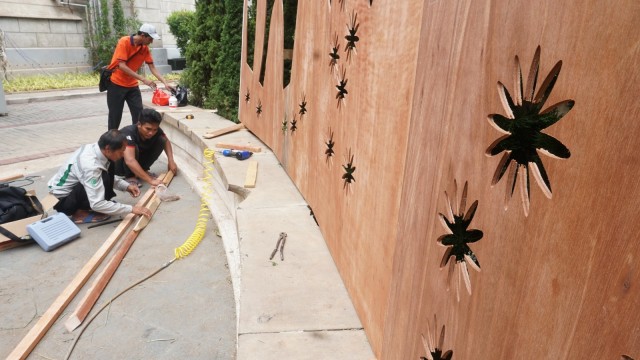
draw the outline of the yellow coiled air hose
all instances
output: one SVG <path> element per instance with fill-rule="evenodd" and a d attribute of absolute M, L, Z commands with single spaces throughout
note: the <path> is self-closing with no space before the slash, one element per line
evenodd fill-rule
<path fill-rule="evenodd" d="M 211 213 L 207 204 L 207 201 L 212 192 L 212 178 L 214 157 L 215 151 L 208 148 L 204 150 L 204 158 L 203 167 L 204 165 L 203 188 L 201 198 L 200 210 L 194 231 L 192 233 L 182 245 L 175 249 L 175 258 L 180 259 L 189 255 L 197 246 L 203 238 L 205 234 L 208 220 L 209 220 Z"/>

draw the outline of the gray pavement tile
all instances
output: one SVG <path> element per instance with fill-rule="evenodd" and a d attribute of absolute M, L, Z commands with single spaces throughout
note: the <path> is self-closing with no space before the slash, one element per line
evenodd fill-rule
<path fill-rule="evenodd" d="M 215 235 L 215 225 L 210 221 L 205 238 L 189 257 L 178 261 L 154 277 L 120 297 L 91 324 L 77 345 L 72 358 L 205 359 L 230 359 L 236 356 L 236 328 L 235 305 L 231 282 L 221 239 Z M 8 355 L 73 278 L 118 224 L 113 224 L 91 229 L 81 224 L 82 234 L 80 238 L 51 252 L 45 252 L 35 244 L 0 252 L 0 312 L 2 319 L 0 330 L 0 357 Z M 193 231 L 200 206 L 199 196 L 192 191 L 185 179 L 177 176 L 169 188 L 182 197 L 179 201 L 162 203 L 148 227 L 142 231 L 97 303 L 97 307 L 126 287 L 157 269 L 164 263 L 173 258 L 173 249 L 184 242 Z M 78 331 L 69 334 L 63 326 L 68 316 L 83 295 L 81 292 L 35 348 L 32 354 L 48 358 L 60 358 L 67 352 L 70 342 Z M 51 169 L 40 174 L 45 176 L 27 188 L 34 188 L 39 195 L 46 193 L 46 182 L 56 169 Z M 120 192 L 117 200 L 133 204 L 136 200 Z M 154 165 L 153 170 L 160 172 L 166 167 L 166 163 Z"/>

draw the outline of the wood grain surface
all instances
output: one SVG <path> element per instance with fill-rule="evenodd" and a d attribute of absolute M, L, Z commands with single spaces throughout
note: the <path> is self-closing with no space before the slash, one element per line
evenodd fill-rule
<path fill-rule="evenodd" d="M 636 98 L 640 91 L 640 6 L 637 1 L 624 0 L 613 5 L 598 1 L 402 1 L 314 1 L 298 3 L 291 83 L 283 89 L 282 1 L 275 0 L 271 17 L 264 83 L 259 82 L 265 24 L 266 0 L 257 0 L 256 39 L 242 39 L 255 42 L 254 64 L 247 64 L 247 49 L 243 46 L 240 94 L 250 93 L 250 101 L 240 101 L 240 121 L 273 150 L 313 210 L 378 359 L 415 359 L 426 355 L 420 337 L 435 317 L 446 326 L 444 350 L 453 350 L 453 359 L 568 359 L 640 357 L 640 292 L 639 287 L 640 227 L 636 209 L 639 196 L 640 103 Z M 542 131 L 569 148 L 572 157 L 562 160 L 539 153 L 551 183 L 552 199 L 546 198 L 531 176 L 529 214 L 525 217 L 518 186 L 505 211 L 506 177 L 492 187 L 491 181 L 501 156 L 487 157 L 484 151 L 502 134 L 487 122 L 488 114 L 505 114 L 497 89 L 499 81 L 514 95 L 515 57 L 519 58 L 525 84 L 536 48 L 541 47 L 538 87 L 557 62 L 562 61 L 561 71 L 543 109 L 570 98 L 576 105 L 558 122 Z M 437 217 L 446 211 L 445 192 L 452 195 L 454 183 L 469 183 L 467 206 L 478 199 L 478 208 L 470 228 L 483 230 L 483 239 L 470 245 L 481 265 L 481 272 L 470 271 L 471 296 L 462 284 L 459 302 L 454 285 L 447 291 L 447 270 L 439 268 L 445 249 L 436 242 L 445 232 Z M 349 62 L 345 53 L 347 29 L 356 13 L 359 40 Z M 330 55 L 336 36 L 340 47 L 337 73 L 330 70 Z M 353 156 L 354 181 L 346 186 L 343 179 L 350 152 Z M 337 86 L 344 71 L 347 80 L 345 102 L 337 101 Z M 296 116 L 297 131 L 282 131 L 283 120 L 291 121 Z M 325 151 L 332 132 L 335 155 L 327 158 Z M 298 111 L 304 98 L 307 112 L 301 116 Z M 259 100 L 263 113 L 255 112 Z"/>

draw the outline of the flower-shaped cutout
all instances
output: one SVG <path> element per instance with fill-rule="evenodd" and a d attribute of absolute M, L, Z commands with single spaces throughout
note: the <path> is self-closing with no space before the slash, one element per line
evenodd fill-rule
<path fill-rule="evenodd" d="M 247 90 L 247 91 L 245 95 L 245 102 L 248 104 L 250 101 L 250 93 L 248 89 Z"/>
<path fill-rule="evenodd" d="M 329 65 L 330 69 L 330 72 L 333 74 L 337 73 L 338 63 L 340 57 L 339 53 L 340 45 L 338 42 L 338 36 L 339 35 L 335 34 L 334 42 L 331 48 L 331 52 L 329 53 L 330 59 Z"/>
<path fill-rule="evenodd" d="M 347 61 L 351 61 L 350 60 L 353 54 L 357 54 L 356 43 L 361 39 L 357 36 L 357 32 L 360 24 L 357 21 L 357 14 L 354 10 L 350 16 L 350 21 L 347 25 L 347 29 L 348 33 L 345 37 L 347 41 L 345 48 Z"/>
<path fill-rule="evenodd" d="M 333 130 L 329 127 L 327 135 L 328 139 L 325 141 L 326 149 L 324 153 L 326 162 L 329 163 L 333 156 L 334 156 L 335 152 L 333 148 L 335 146 L 335 142 L 333 140 L 334 134 Z"/>
<path fill-rule="evenodd" d="M 441 330 L 439 338 L 435 339 L 438 333 L 437 326 L 437 320 L 434 314 L 434 330 L 432 335 L 431 330 L 430 331 L 431 326 L 427 320 L 427 338 L 425 339 L 424 335 L 421 334 L 422 343 L 426 353 L 426 357 L 420 357 L 421 360 L 451 360 L 453 354 L 453 350 L 448 350 L 443 353 L 443 349 L 445 333 L 445 326 L 443 325 Z"/>
<path fill-rule="evenodd" d="M 288 122 L 286 118 L 286 116 L 281 125 L 281 129 L 283 133 L 283 134 L 287 134 L 286 133 L 288 129 Z"/>
<path fill-rule="evenodd" d="M 303 93 L 301 102 L 299 105 L 299 113 L 301 117 L 305 115 L 307 111 L 306 107 L 307 105 L 306 99 L 306 95 L 304 94 Z"/>
<path fill-rule="evenodd" d="M 292 134 L 297 130 L 297 123 L 296 114 L 294 114 L 290 124 L 290 130 Z"/>
<path fill-rule="evenodd" d="M 465 213 L 468 185 L 466 181 L 465 183 L 461 198 L 458 203 L 457 196 L 457 184 L 454 180 L 454 205 L 460 204 L 455 210 L 445 190 L 445 197 L 447 205 L 448 217 L 439 212 L 439 217 L 444 228 L 449 233 L 439 237 L 437 241 L 440 245 L 447 247 L 441 261 L 440 268 L 444 268 L 449 262 L 449 269 L 447 281 L 448 288 L 450 287 L 454 271 L 457 266 L 458 270 L 456 291 L 458 302 L 460 299 L 460 283 L 462 278 L 469 294 L 471 294 L 471 284 L 467 264 L 477 271 L 480 271 L 480 265 L 478 259 L 471 249 L 468 244 L 479 241 L 483 236 L 483 231 L 475 229 L 468 229 L 477 209 L 478 201 L 474 201 Z"/>
<path fill-rule="evenodd" d="M 539 67 L 540 47 L 538 46 L 533 59 L 528 77 L 526 90 L 523 86 L 522 73 L 518 57 L 515 57 L 516 72 L 515 85 L 515 98 L 513 98 L 502 83 L 498 81 L 498 92 L 507 116 L 496 114 L 490 114 L 487 118 L 493 127 L 505 134 L 492 143 L 486 150 L 487 156 L 493 156 L 504 152 L 492 179 L 492 185 L 497 184 L 508 170 L 507 185 L 505 196 L 505 208 L 515 189 L 518 175 L 520 175 L 521 198 L 525 215 L 528 216 L 530 201 L 530 182 L 529 173 L 532 173 L 539 187 L 548 198 L 552 196 L 551 185 L 538 151 L 552 157 L 565 159 L 570 157 L 570 150 L 558 140 L 542 131 L 557 122 L 572 109 L 575 104 L 574 100 L 565 100 L 555 104 L 541 111 L 555 85 L 563 62 L 559 60 L 547 76 L 536 95 L 536 90 Z"/>
<path fill-rule="evenodd" d="M 258 116 L 260 116 L 262 112 L 262 107 L 261 100 L 258 100 L 258 105 L 256 107 L 256 112 Z"/>
<path fill-rule="evenodd" d="M 337 91 L 338 91 L 336 95 L 337 102 L 337 106 L 338 108 L 346 102 L 346 96 L 348 93 L 346 87 L 348 80 L 347 78 L 346 80 L 346 69 L 342 68 L 341 76 L 339 80 L 339 82 L 336 86 Z"/>
<path fill-rule="evenodd" d="M 351 184 L 355 182 L 355 179 L 353 175 L 356 169 L 353 165 L 354 160 L 354 156 L 351 151 L 349 148 L 346 159 L 347 163 L 343 167 L 345 172 L 342 176 L 343 182 L 343 189 L 349 191 Z"/>

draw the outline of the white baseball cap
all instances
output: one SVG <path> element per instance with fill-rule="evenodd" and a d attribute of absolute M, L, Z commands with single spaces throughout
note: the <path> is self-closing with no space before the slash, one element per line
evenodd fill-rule
<path fill-rule="evenodd" d="M 151 25 L 152 24 L 145 23 L 140 27 L 139 31 L 142 32 L 146 33 L 154 39 L 161 39 L 160 35 L 158 34 L 157 34 L 155 26 Z"/>

